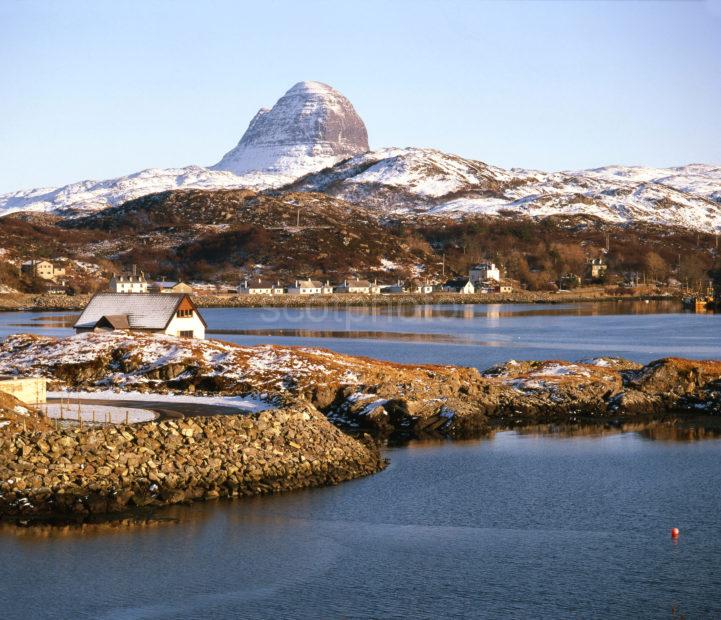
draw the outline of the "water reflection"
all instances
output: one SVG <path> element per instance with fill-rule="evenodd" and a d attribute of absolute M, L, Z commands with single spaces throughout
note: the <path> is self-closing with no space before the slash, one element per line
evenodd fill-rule
<path fill-rule="evenodd" d="M 47 328 L 71 328 L 80 316 L 79 314 L 59 315 L 54 315 L 42 314 L 28 319 L 28 315 L 23 315 L 24 322 L 9 322 L 4 325 L 11 327 Z"/>
<path fill-rule="evenodd" d="M 423 319 L 446 318 L 460 318 L 460 319 L 525 317 L 548 316 L 598 316 L 624 314 L 653 314 L 678 313 L 683 309 L 679 300 L 643 301 L 595 302 L 588 302 L 556 305 L 544 304 L 540 306 L 532 304 L 492 304 L 446 305 L 411 305 L 354 307 L 347 309 L 350 314 L 389 316 Z"/>
<path fill-rule="evenodd" d="M 470 335 L 457 335 L 429 333 L 395 332 L 355 330 L 322 330 L 283 328 L 269 328 L 267 329 L 210 329 L 205 333 L 213 335 L 234 335 L 280 337 L 317 338 L 337 338 L 408 341 L 409 342 L 428 342 L 466 344 L 470 343 L 487 346 L 506 346 L 508 342 L 481 342 L 476 340 Z"/>
<path fill-rule="evenodd" d="M 581 424 L 559 424 L 537 425 L 514 429 L 515 433 L 522 436 L 534 436 L 564 439 L 571 438 L 599 438 L 630 433 L 634 433 L 641 437 L 652 441 L 673 442 L 689 442 L 709 439 L 713 440 L 721 438 L 721 420 L 708 416 L 693 416 L 650 421 L 615 421 L 611 423 Z"/>

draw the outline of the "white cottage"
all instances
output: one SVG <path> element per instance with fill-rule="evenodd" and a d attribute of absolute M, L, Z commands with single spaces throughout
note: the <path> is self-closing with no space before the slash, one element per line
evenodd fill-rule
<path fill-rule="evenodd" d="M 335 292 L 338 293 L 374 294 L 379 294 L 383 286 L 378 284 L 376 280 L 372 283 L 367 280 L 357 279 L 350 279 L 343 282 L 344 283 L 335 287 Z"/>
<path fill-rule="evenodd" d="M 501 277 L 499 268 L 492 262 L 487 261 L 471 267 L 469 274 L 469 278 L 473 283 L 491 280 L 499 282 Z"/>
<path fill-rule="evenodd" d="M 113 274 L 110 280 L 108 290 L 112 293 L 121 293 L 125 294 L 132 293 L 148 293 L 148 283 L 143 273 L 138 274 L 134 272 L 129 274 Z"/>
<path fill-rule="evenodd" d="M 201 339 L 205 338 L 206 322 L 191 299 L 187 294 L 155 294 L 151 293 L 133 295 L 113 293 L 98 293 L 91 299 L 74 325 L 76 333 L 95 331 L 108 331 L 119 330 L 140 331 L 165 334 L 174 336 Z"/>
<path fill-rule="evenodd" d="M 324 284 L 322 282 L 313 280 L 309 278 L 304 280 L 296 280 L 294 284 L 288 287 L 287 291 L 289 295 L 306 295 L 327 294 L 332 291 L 332 287 L 328 283 Z"/>
<path fill-rule="evenodd" d="M 461 278 L 463 277 L 449 280 L 443 285 L 443 290 L 447 292 L 454 292 L 462 294 L 473 294 L 475 291 L 475 287 L 469 278 Z"/>
<path fill-rule="evenodd" d="M 258 278 L 253 280 L 245 280 L 238 288 L 238 293 L 242 294 L 257 295 L 267 295 L 280 294 L 284 293 L 283 287 L 270 281 Z"/>

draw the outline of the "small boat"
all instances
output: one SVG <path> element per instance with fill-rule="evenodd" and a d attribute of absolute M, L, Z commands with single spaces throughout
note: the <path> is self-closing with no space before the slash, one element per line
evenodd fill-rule
<path fill-rule="evenodd" d="M 709 286 L 705 292 L 699 293 L 685 297 L 682 300 L 684 308 L 692 310 L 695 312 L 704 312 L 708 310 L 713 310 L 715 306 L 714 291 L 713 287 Z"/>

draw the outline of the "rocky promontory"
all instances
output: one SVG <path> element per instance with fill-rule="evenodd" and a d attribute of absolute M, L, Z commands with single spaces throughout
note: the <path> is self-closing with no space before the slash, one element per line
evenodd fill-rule
<path fill-rule="evenodd" d="M 643 365 L 617 358 L 599 358 L 582 361 L 509 361 L 484 371 L 452 366 L 404 365 L 304 347 L 242 346 L 210 340 L 203 341 L 117 331 L 85 334 L 63 339 L 31 335 L 12 335 L 0 343 L 0 374 L 44 375 L 55 389 L 126 392 L 173 393 L 204 395 L 251 395 L 272 407 L 260 413 L 185 417 L 133 424 L 86 426 L 55 422 L 39 417 L 13 397 L 0 394 L 0 518 L 17 522 L 81 521 L 181 502 L 277 492 L 336 483 L 379 471 L 385 465 L 374 442 L 355 439 L 367 430 L 377 437 L 401 439 L 426 436 L 465 437 L 487 433 L 494 428 L 520 428 L 551 423 L 567 427 L 599 422 L 605 425 L 649 422 L 670 415 L 683 422 L 699 415 L 721 416 L 721 362 L 666 358 Z"/>
<path fill-rule="evenodd" d="M 211 340 L 200 341 L 153 335 L 114 332 L 84 334 L 63 339 L 30 335 L 11 335 L 0 344 L 0 372 L 47 376 L 56 388 L 64 389 L 191 393 L 198 395 L 251 395 L 276 404 L 310 404 L 345 430 L 368 431 L 380 436 L 420 437 L 429 434 L 462 438 L 486 432 L 491 424 L 513 425 L 602 420 L 676 412 L 721 414 L 721 362 L 667 358 L 642 365 L 616 358 L 603 358 L 581 361 L 510 361 L 481 372 L 473 368 L 432 365 L 408 365 L 340 354 L 325 349 L 266 345 L 243 346 Z"/>
<path fill-rule="evenodd" d="M 374 473 L 385 466 L 378 451 L 345 434 L 331 424 L 309 404 L 253 414 L 189 418 L 132 425 L 89 427 L 70 426 L 39 430 L 34 427 L 5 427 L 0 434 L 0 519 L 23 523 L 55 521 L 79 522 L 116 513 L 128 513 L 138 509 L 194 501 L 272 493 L 333 484 Z"/>

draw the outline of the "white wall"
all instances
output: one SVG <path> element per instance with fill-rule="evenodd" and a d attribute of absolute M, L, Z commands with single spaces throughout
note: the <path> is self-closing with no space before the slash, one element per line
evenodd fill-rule
<path fill-rule="evenodd" d="M 166 334 L 173 336 L 180 336 L 180 331 L 193 331 L 193 337 L 197 339 L 205 339 L 205 327 L 195 311 L 192 316 L 193 317 L 178 317 L 176 314 L 169 324 L 165 331 Z"/>
<path fill-rule="evenodd" d="M 13 395 L 19 400 L 27 404 L 34 404 L 46 402 L 46 379 L 38 377 L 29 377 L 25 378 L 21 378 L 5 380 L 0 380 L 0 391 Z"/>

